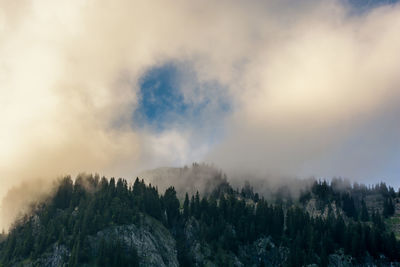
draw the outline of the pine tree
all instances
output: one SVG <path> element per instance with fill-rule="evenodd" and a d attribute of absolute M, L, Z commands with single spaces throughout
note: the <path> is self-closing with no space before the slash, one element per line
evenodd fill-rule
<path fill-rule="evenodd" d="M 392 198 L 388 197 L 386 198 L 385 199 L 383 205 L 383 211 L 382 215 L 386 218 L 386 217 L 393 216 L 395 211 L 395 208 L 393 203 Z"/>
<path fill-rule="evenodd" d="M 194 200 L 194 214 L 197 219 L 199 219 L 201 214 L 200 207 L 200 198 L 199 193 L 197 190 Z"/>
<path fill-rule="evenodd" d="M 190 212 L 190 216 L 194 216 L 195 214 L 195 199 L 193 195 L 192 196 L 190 202 L 190 206 L 189 210 Z"/>
<path fill-rule="evenodd" d="M 361 221 L 365 222 L 369 220 L 369 215 L 368 210 L 366 206 L 366 204 L 364 200 L 362 200 L 361 205 L 361 213 L 360 217 Z"/>
<path fill-rule="evenodd" d="M 175 187 L 169 187 L 166 191 L 163 198 L 164 202 L 164 206 L 166 211 L 168 224 L 171 228 L 178 219 L 179 215 L 179 208 L 180 204 L 179 201 L 176 196 L 176 192 L 174 188 Z"/>
<path fill-rule="evenodd" d="M 343 203 L 342 208 L 346 215 L 351 218 L 357 218 L 357 215 L 355 207 L 354 200 L 349 194 L 344 194 L 343 197 Z"/>
<path fill-rule="evenodd" d="M 183 216 L 185 220 L 187 220 L 189 216 L 190 212 L 189 211 L 189 200 L 188 193 L 185 194 L 185 199 L 183 205 Z"/>

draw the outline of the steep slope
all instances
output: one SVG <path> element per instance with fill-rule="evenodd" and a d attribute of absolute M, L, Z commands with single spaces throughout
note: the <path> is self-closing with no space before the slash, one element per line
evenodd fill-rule
<path fill-rule="evenodd" d="M 313 185 L 302 192 L 298 199 L 286 194 L 277 193 L 269 202 L 262 195 L 256 194 L 248 183 L 240 190 L 235 190 L 223 179 L 218 178 L 213 190 L 202 197 L 198 192 L 190 197 L 187 193 L 180 203 L 175 187 L 168 187 L 161 196 L 156 187 L 147 185 L 138 179 L 131 186 L 124 180 L 108 179 L 89 176 L 85 177 L 79 176 L 74 183 L 70 177 L 62 179 L 54 195 L 39 204 L 27 215 L 16 222 L 10 232 L 0 237 L 0 266 L 70 266 L 299 266 L 315 264 L 319 266 L 363 266 L 367 265 L 400 266 L 400 243 L 391 231 L 398 228 L 396 210 L 399 194 L 383 183 L 369 188 L 361 185 L 349 185 L 343 180 L 314 181 Z"/>
<path fill-rule="evenodd" d="M 20 261 L 11 261 L 13 266 L 37 266 L 52 267 L 77 265 L 84 266 L 158 266 L 162 267 L 167 266 L 174 267 L 179 266 L 177 255 L 175 240 L 171 234 L 161 223 L 147 215 L 141 215 L 137 225 L 133 224 L 107 227 L 93 235 L 86 236 L 85 247 L 75 248 L 70 249 L 67 245 L 59 241 L 52 244 L 38 257 L 34 259 L 24 259 Z M 75 253 L 74 249 L 84 249 L 87 258 L 92 259 L 83 264 L 73 263 L 71 256 Z M 108 254 L 114 254 L 117 250 L 121 250 L 125 254 L 131 254 L 130 256 L 124 257 L 115 256 L 110 258 Z"/>

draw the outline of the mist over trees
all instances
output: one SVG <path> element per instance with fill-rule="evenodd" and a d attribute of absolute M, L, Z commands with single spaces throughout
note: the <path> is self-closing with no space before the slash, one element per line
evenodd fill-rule
<path fill-rule="evenodd" d="M 334 179 L 329 183 L 325 181 L 316 181 L 297 198 L 290 197 L 283 188 L 274 195 L 273 200 L 269 200 L 254 190 L 250 183 L 246 183 L 241 189 L 233 189 L 227 181 L 220 182 L 208 195 L 192 194 L 185 193 L 183 198 L 178 199 L 176 189 L 170 186 L 161 194 L 157 187 L 137 178 L 131 186 L 125 179 L 108 179 L 89 175 L 79 177 L 74 181 L 69 177 L 62 178 L 53 196 L 35 206 L 31 213 L 15 222 L 9 233 L 0 235 L 0 254 L 1 264 L 8 266 L 24 261 L 34 261 L 46 253 L 53 244 L 61 245 L 70 252 L 64 261 L 69 266 L 139 266 L 141 258 L 135 246 L 127 246 L 123 241 L 124 236 L 117 236 L 112 239 L 102 239 L 94 250 L 89 240 L 100 231 L 122 225 L 136 225 L 140 227 L 144 217 L 150 217 L 159 222 L 170 232 L 176 241 L 177 258 L 181 266 L 195 266 L 197 260 L 191 248 L 193 240 L 210 248 L 212 252 L 207 258 L 218 266 L 231 266 L 237 258 L 246 266 L 254 264 L 261 266 L 271 264 L 271 259 L 263 256 L 255 258 L 245 253 L 246 249 L 260 240 L 267 238 L 278 250 L 284 266 L 300 266 L 310 264 L 328 266 L 332 253 L 350 256 L 353 264 L 363 264 L 367 259 L 379 263 L 400 262 L 400 243 L 385 223 L 385 218 L 391 217 L 395 212 L 394 205 L 400 196 L 391 188 L 382 183 L 372 187 L 357 184 L 351 185 L 340 179 Z M 188 228 L 198 227 L 198 232 L 193 236 L 188 235 Z M 320 213 L 310 212 L 309 208 L 312 203 Z"/>

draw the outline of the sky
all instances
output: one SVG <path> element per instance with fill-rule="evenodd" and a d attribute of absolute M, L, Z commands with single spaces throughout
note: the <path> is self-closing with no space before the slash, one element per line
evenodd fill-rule
<path fill-rule="evenodd" d="M 10 188 L 39 179 L 47 180 L 69 174 L 74 175 L 83 172 L 119 177 L 131 178 L 142 171 L 163 166 L 181 166 L 195 162 L 213 163 L 229 175 L 254 175 L 268 179 L 280 179 L 284 177 L 315 177 L 320 178 L 343 177 L 368 184 L 383 181 L 400 188 L 400 105 L 400 5 L 396 1 L 326 0 L 210 1 L 167 1 L 117 0 L 100 2 L 92 0 L 0 0 L 0 199 Z"/>

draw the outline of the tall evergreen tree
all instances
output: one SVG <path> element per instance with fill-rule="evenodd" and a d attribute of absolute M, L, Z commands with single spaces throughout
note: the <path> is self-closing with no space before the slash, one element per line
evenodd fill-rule
<path fill-rule="evenodd" d="M 361 221 L 365 222 L 369 220 L 369 214 L 366 204 L 364 200 L 362 200 L 361 205 L 361 212 L 360 217 Z"/>
<path fill-rule="evenodd" d="M 190 213 L 189 208 L 189 200 L 188 193 L 185 194 L 185 199 L 183 205 L 183 216 L 185 220 L 187 220 L 189 216 Z"/>

